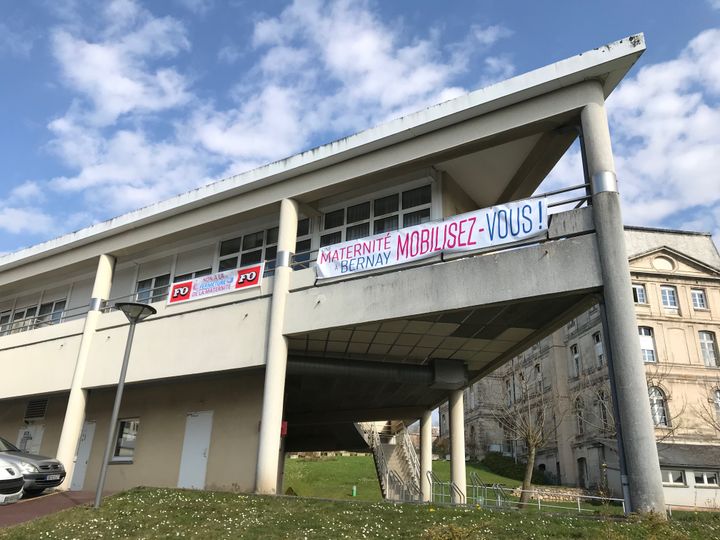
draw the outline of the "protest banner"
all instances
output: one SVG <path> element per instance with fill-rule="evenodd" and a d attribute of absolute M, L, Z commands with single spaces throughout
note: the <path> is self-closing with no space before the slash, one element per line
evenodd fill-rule
<path fill-rule="evenodd" d="M 172 305 L 188 301 L 229 293 L 237 290 L 260 286 L 264 269 L 264 263 L 226 271 L 172 284 L 168 297 L 167 304 Z"/>

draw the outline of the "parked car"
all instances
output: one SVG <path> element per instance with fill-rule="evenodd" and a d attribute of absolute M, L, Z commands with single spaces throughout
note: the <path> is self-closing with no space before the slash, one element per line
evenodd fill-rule
<path fill-rule="evenodd" d="M 0 458 L 11 463 L 21 472 L 24 479 L 24 492 L 31 495 L 40 493 L 46 489 L 60 485 L 66 476 L 64 466 L 57 459 L 23 452 L 8 441 L 0 437 Z"/>
<path fill-rule="evenodd" d="M 0 505 L 10 504 L 20 499 L 23 493 L 24 479 L 22 473 L 18 470 L 16 466 L 11 463 L 0 458 Z"/>

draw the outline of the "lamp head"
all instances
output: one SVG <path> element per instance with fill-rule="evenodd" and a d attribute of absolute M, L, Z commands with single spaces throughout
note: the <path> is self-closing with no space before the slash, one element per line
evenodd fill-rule
<path fill-rule="evenodd" d="M 130 323 L 136 323 L 141 321 L 151 315 L 156 314 L 156 309 L 146 304 L 131 302 L 120 302 L 115 304 L 115 308 L 123 311 Z"/>

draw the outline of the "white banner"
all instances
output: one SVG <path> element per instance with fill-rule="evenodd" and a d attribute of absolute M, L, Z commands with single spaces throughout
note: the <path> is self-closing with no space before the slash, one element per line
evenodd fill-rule
<path fill-rule="evenodd" d="M 328 278 L 373 270 L 423 259 L 446 253 L 473 251 L 497 245 L 512 243 L 543 235 L 547 229 L 547 199 L 539 198 L 512 202 L 451 217 L 439 222 L 431 222 L 390 232 L 320 248 L 316 265 L 318 278 Z"/>

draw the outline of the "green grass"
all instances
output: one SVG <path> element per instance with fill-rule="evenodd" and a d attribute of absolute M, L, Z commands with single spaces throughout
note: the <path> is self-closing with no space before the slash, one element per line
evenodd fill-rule
<path fill-rule="evenodd" d="M 138 488 L 105 500 L 100 510 L 84 507 L 70 509 L 25 525 L 0 530 L 0 540 L 39 539 L 154 539 L 185 538 L 205 540 L 222 539 L 379 539 L 402 538 L 433 540 L 457 539 L 534 538 L 640 539 L 651 538 L 663 539 L 720 538 L 720 515 L 712 513 L 684 514 L 667 523 L 655 519 L 606 521 L 598 519 L 584 519 L 573 516 L 556 517 L 515 512 L 493 512 L 471 508 L 457 508 L 437 506 L 340 501 L 334 502 L 287 497 L 273 498 L 226 493 L 147 488 Z"/>
<path fill-rule="evenodd" d="M 360 456 L 343 456 L 312 459 L 286 459 L 285 464 L 284 489 L 291 487 L 298 496 L 340 499 L 350 499 L 353 485 L 357 486 L 357 499 L 369 501 L 381 501 L 381 494 L 371 454 Z M 477 463 L 467 462 L 468 481 L 471 472 L 476 472 L 485 484 L 502 483 L 510 487 L 518 486 L 521 482 L 492 473 L 484 466 Z M 450 463 L 446 461 L 433 461 L 433 470 L 442 481 L 450 480 Z"/>

